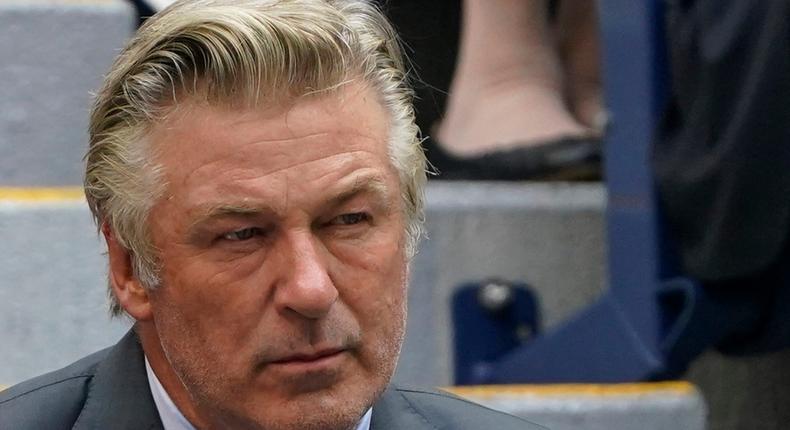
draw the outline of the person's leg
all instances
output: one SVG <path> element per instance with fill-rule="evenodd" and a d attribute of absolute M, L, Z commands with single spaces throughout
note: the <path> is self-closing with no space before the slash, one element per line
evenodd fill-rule
<path fill-rule="evenodd" d="M 560 54 L 565 72 L 567 101 L 574 116 L 579 122 L 592 129 L 601 132 L 605 122 L 602 101 L 601 60 L 599 26 L 595 0 L 565 0 L 559 2 L 559 7 L 556 25 L 556 29 Z"/>
<path fill-rule="evenodd" d="M 573 118 L 565 104 L 563 93 L 563 74 L 556 52 L 556 46 L 547 23 L 547 0 L 464 0 L 464 6 L 460 53 L 444 117 L 436 137 L 445 150 L 453 154 L 472 156 L 495 150 L 538 144 L 564 137 L 585 135 L 589 131 Z"/>

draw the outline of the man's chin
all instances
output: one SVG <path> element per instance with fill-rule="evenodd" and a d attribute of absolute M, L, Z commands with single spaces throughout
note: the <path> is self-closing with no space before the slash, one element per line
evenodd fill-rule
<path fill-rule="evenodd" d="M 310 429 L 343 430 L 354 429 L 361 418 L 384 391 L 389 379 L 382 376 L 372 377 L 362 369 L 348 369 L 344 367 L 328 373 L 325 371 L 290 374 L 288 379 L 283 378 L 281 373 L 269 372 L 273 369 L 262 369 L 256 394 L 245 396 L 240 392 L 238 398 L 247 398 L 243 403 L 227 404 L 227 400 L 201 403 L 218 405 L 224 403 L 227 407 L 226 412 L 218 421 L 222 423 L 221 428 L 247 428 L 271 430 L 290 429 Z"/>
<path fill-rule="evenodd" d="M 353 430 L 378 396 L 379 393 L 359 394 L 349 394 L 345 396 L 328 389 L 296 396 L 288 400 L 261 400 L 262 407 L 252 404 L 248 406 L 247 410 L 237 411 L 233 414 L 236 418 L 226 417 L 220 420 L 223 424 L 218 428 L 245 428 L 265 430 L 284 430 L 288 429 L 313 430 Z"/>

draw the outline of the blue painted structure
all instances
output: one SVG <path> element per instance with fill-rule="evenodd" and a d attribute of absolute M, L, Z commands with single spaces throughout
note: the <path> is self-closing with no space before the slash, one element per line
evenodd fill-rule
<path fill-rule="evenodd" d="M 491 364 L 504 354 L 525 344 L 540 333 L 538 304 L 534 292 L 525 284 L 513 284 L 492 280 L 488 287 L 494 286 L 499 292 L 499 301 L 486 303 L 486 286 L 472 284 L 459 287 L 453 296 L 452 307 L 453 326 L 455 330 L 454 340 L 455 378 L 456 385 L 465 385 L 489 379 L 492 369 Z"/>

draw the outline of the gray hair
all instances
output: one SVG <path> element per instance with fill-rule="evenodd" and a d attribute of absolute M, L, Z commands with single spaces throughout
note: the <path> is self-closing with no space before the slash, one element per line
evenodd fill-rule
<path fill-rule="evenodd" d="M 406 82 L 406 71 L 396 33 L 380 11 L 364 0 L 181 0 L 147 21 L 115 62 L 95 100 L 90 119 L 90 146 L 86 157 L 85 192 L 88 203 L 99 228 L 107 223 L 118 241 L 130 254 L 134 273 L 144 287 L 152 289 L 159 285 L 159 262 L 148 233 L 147 220 L 151 208 L 165 190 L 159 167 L 152 162 L 146 139 L 152 125 L 164 119 L 181 98 L 202 97 L 211 104 L 250 107 L 334 89 L 354 79 L 361 79 L 373 88 L 390 117 L 389 154 L 400 180 L 404 215 L 407 221 L 407 255 L 413 256 L 422 231 L 426 161 L 421 147 L 412 104 L 413 93 Z M 122 309 L 110 287 L 111 313 L 121 315 Z"/>

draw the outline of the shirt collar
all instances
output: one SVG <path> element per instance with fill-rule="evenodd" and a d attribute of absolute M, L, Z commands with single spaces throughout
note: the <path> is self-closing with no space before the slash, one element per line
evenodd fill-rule
<path fill-rule="evenodd" d="M 162 423 L 165 430 L 195 430 L 194 426 L 187 420 L 169 396 L 153 371 L 146 356 L 145 361 L 146 371 L 152 395 Z"/>
<path fill-rule="evenodd" d="M 146 356 L 145 361 L 146 372 L 151 392 L 162 423 L 165 430 L 196 430 L 194 426 L 187 420 L 169 396 L 153 371 Z M 369 408 L 358 424 L 355 430 L 370 430 L 370 425 L 372 413 L 372 408 Z"/>

